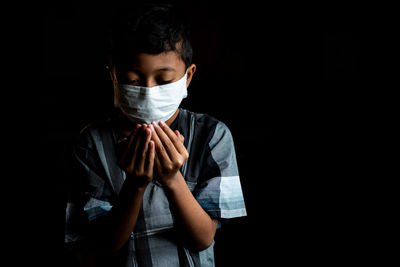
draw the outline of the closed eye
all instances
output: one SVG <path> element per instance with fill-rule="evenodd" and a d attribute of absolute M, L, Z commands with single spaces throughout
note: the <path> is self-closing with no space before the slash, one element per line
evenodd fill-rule
<path fill-rule="evenodd" d="M 130 80 L 127 82 L 129 85 L 133 85 L 136 86 L 140 84 L 140 80 L 136 79 L 137 80 Z"/>
<path fill-rule="evenodd" d="M 171 83 L 173 80 L 169 80 L 167 81 L 158 81 L 156 82 L 160 85 L 163 85 Z"/>

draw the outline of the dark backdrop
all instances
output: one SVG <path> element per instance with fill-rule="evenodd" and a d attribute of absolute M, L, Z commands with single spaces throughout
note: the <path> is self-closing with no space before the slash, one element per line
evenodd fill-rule
<path fill-rule="evenodd" d="M 197 71 L 189 88 L 189 96 L 181 105 L 195 112 L 207 113 L 226 123 L 233 133 L 248 216 L 234 220 L 218 231 L 216 238 L 216 266 L 260 266 L 262 261 L 272 266 L 296 263 L 338 263 L 347 250 L 337 246 L 346 235 L 348 228 L 343 222 L 353 218 L 346 203 L 350 199 L 347 188 L 355 183 L 340 176 L 335 166 L 347 161 L 338 158 L 343 132 L 336 127 L 350 109 L 349 104 L 356 93 L 361 75 L 359 65 L 360 41 L 359 15 L 345 8 L 340 8 L 247 3 L 220 3 L 216 1 L 199 1 L 185 4 L 193 25 L 194 62 L 197 66 Z M 66 193 L 64 188 L 71 147 L 81 128 L 92 121 L 107 118 L 113 109 L 113 92 L 105 67 L 106 34 L 104 30 L 115 4 L 82 5 L 78 0 L 66 3 L 53 3 L 42 9 L 41 35 L 42 39 L 41 84 L 39 92 L 39 118 L 35 125 L 39 134 L 41 177 L 40 181 L 38 226 L 41 240 L 40 259 L 56 266 L 69 266 L 68 254 L 63 248 L 63 228 Z"/>

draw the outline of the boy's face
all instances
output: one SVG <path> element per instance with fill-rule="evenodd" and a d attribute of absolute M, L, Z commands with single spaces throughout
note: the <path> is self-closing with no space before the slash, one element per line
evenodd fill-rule
<path fill-rule="evenodd" d="M 154 55 L 152 54 L 140 53 L 127 60 L 122 64 L 112 69 L 113 80 L 116 80 L 120 83 L 137 86 L 150 87 L 171 83 L 177 81 L 182 78 L 186 70 L 184 62 L 176 51 L 170 51 Z M 197 67 L 193 64 L 188 68 L 187 81 L 187 88 Z"/>

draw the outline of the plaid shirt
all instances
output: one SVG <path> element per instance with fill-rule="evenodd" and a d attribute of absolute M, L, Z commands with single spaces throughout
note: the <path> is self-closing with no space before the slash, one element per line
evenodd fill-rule
<path fill-rule="evenodd" d="M 200 205 L 211 217 L 222 221 L 236 217 L 245 216 L 246 212 L 238 172 L 232 136 L 226 125 L 207 115 L 195 113 L 182 109 L 178 116 L 171 126 L 173 130 L 178 129 L 185 137 L 185 146 L 190 156 L 181 168 L 182 173 L 189 188 Z M 71 182 L 69 198 L 66 211 L 66 226 L 65 241 L 67 246 L 71 248 L 90 239 L 89 231 L 95 222 L 106 216 L 116 202 L 126 174 L 117 165 L 117 156 L 115 150 L 115 145 L 123 136 L 113 121 L 88 126 L 81 134 L 74 151 L 76 166 Z M 208 248 L 202 251 L 195 251 L 185 246 L 175 228 L 175 220 L 173 211 L 165 194 L 161 184 L 155 181 L 148 185 L 145 191 L 142 204 L 136 224 L 126 244 L 117 254 L 104 259 L 103 266 L 169 266 L 214 266 L 213 244 Z"/>

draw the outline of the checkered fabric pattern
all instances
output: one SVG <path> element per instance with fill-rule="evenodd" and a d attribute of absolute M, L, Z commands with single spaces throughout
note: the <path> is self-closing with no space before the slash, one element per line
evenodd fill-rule
<path fill-rule="evenodd" d="M 185 137 L 185 144 L 190 156 L 181 169 L 183 175 L 189 188 L 198 202 L 211 217 L 223 222 L 228 219 L 242 216 L 246 216 L 246 211 L 238 171 L 232 135 L 225 124 L 207 115 L 194 113 L 187 110 L 181 109 L 177 118 L 171 126 L 173 130 L 178 129 Z M 65 242 L 69 248 L 90 244 L 91 230 L 95 222 L 105 218 L 118 199 L 118 195 L 125 179 L 125 173 L 117 165 L 116 144 L 123 136 L 121 132 L 112 121 L 90 125 L 82 131 L 74 150 L 75 167 L 71 178 L 69 199 L 67 204 Z M 154 180 L 146 189 L 137 222 L 128 241 L 118 254 L 112 258 L 104 259 L 104 266 L 163 266 L 214 266 L 214 255 L 213 244 L 202 252 L 191 249 L 185 245 L 176 227 L 175 216 L 161 184 Z"/>

